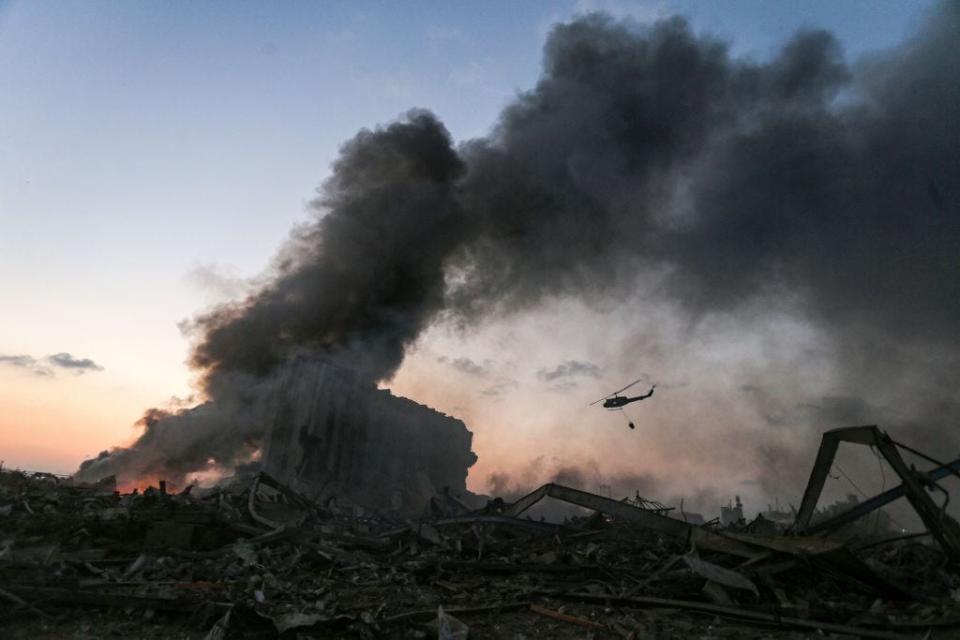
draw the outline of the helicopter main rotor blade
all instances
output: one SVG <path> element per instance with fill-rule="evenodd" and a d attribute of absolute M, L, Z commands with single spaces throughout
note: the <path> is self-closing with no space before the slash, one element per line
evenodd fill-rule
<path fill-rule="evenodd" d="M 638 383 L 645 378 L 641 377 L 622 388 L 607 395 L 589 404 L 589 407 L 618 394 L 633 386 Z"/>
<path fill-rule="evenodd" d="M 640 382 L 645 378 L 641 377 L 622 388 L 616 391 L 609 395 L 615 395 L 620 393 L 626 390 Z"/>

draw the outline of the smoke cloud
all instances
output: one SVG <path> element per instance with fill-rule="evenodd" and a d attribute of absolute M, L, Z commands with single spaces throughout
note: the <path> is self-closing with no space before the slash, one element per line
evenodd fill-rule
<path fill-rule="evenodd" d="M 320 197 L 311 204 L 317 221 L 297 229 L 278 259 L 276 279 L 241 304 L 226 304 L 197 319 L 194 327 L 203 337 L 193 355 L 192 365 L 215 376 L 224 371 L 264 375 L 296 349 L 310 348 L 338 355 L 347 351 L 352 366 L 364 370 L 373 380 L 388 377 L 402 362 L 405 348 L 444 305 L 444 260 L 463 240 L 463 212 L 454 195 L 454 184 L 465 168 L 452 146 L 448 132 L 430 113 L 413 110 L 403 121 L 375 131 L 363 131 L 346 144 Z"/>
<path fill-rule="evenodd" d="M 346 360 L 374 381 L 392 377 L 408 348 L 431 324 L 446 319 L 468 329 L 492 317 L 505 317 L 570 297 L 589 305 L 610 305 L 643 287 L 652 303 L 667 305 L 691 328 L 721 316 L 743 320 L 784 312 L 817 334 L 839 380 L 833 396 L 801 400 L 780 385 L 790 377 L 762 370 L 740 375 L 739 390 L 778 435 L 783 428 L 837 426 L 833 421 L 889 420 L 910 429 L 922 441 L 957 442 L 944 425 L 960 416 L 950 381 L 960 354 L 960 279 L 955 277 L 960 249 L 960 33 L 960 4 L 941 4 L 917 34 L 896 48 L 850 63 L 831 34 L 823 31 L 797 32 L 768 62 L 733 58 L 724 41 L 694 33 L 682 17 L 642 26 L 595 13 L 555 27 L 546 41 L 541 79 L 504 110 L 489 136 L 455 145 L 435 115 L 416 109 L 389 126 L 362 131 L 346 145 L 311 208 L 314 217 L 296 230 L 276 260 L 271 281 L 241 302 L 221 305 L 193 321 L 194 358 L 213 404 L 237 402 L 290 355 L 307 350 Z M 779 436 L 747 442 L 769 473 L 756 482 L 772 484 L 778 474 L 801 479 L 810 462 L 796 462 L 794 441 Z M 236 458 L 261 429 L 223 426 L 217 455 Z M 164 423 L 185 442 L 193 437 L 166 418 L 155 425 L 131 448 L 114 455 L 143 457 Z"/>

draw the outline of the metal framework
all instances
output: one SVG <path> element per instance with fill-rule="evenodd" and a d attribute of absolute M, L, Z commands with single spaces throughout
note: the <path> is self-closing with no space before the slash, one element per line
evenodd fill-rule
<path fill-rule="evenodd" d="M 924 473 L 907 466 L 893 440 L 875 425 L 838 428 L 825 432 L 794 525 L 795 533 L 808 534 L 833 530 L 862 516 L 902 496 L 906 497 L 929 531 L 952 561 L 960 562 L 960 525 L 933 501 L 925 489 L 933 487 L 935 481 L 960 470 L 960 459 Z M 902 481 L 901 485 L 872 498 L 838 516 L 812 525 L 811 520 L 841 441 L 875 447 Z"/>
<path fill-rule="evenodd" d="M 722 551 L 747 558 L 754 558 L 759 556 L 757 548 L 733 539 L 655 512 L 639 508 L 631 504 L 556 484 L 550 482 L 518 500 L 504 509 L 503 515 L 517 517 L 541 500 L 548 497 L 599 512 L 627 522 L 632 522 L 652 530 L 676 537 L 686 537 L 701 548 Z"/>

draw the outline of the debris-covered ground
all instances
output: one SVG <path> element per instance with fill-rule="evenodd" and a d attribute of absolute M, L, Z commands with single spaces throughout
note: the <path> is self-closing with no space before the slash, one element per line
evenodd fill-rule
<path fill-rule="evenodd" d="M 164 486 L 122 495 L 106 484 L 80 487 L 52 475 L 0 472 L 0 625 L 4 638 L 371 638 L 651 638 L 740 638 L 799 637 L 934 638 L 960 637 L 960 572 L 927 536 L 876 542 L 785 534 L 776 528 L 694 526 L 641 502 L 619 501 L 552 484 L 511 504 L 496 500 L 473 512 L 447 494 L 438 495 L 420 519 L 310 501 L 263 474 L 208 490 L 167 491 Z M 544 497 L 576 506 L 583 515 L 557 525 L 527 518 L 528 508 Z"/>

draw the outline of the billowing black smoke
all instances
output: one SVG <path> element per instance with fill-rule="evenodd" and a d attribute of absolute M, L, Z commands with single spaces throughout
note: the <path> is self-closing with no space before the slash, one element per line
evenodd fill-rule
<path fill-rule="evenodd" d="M 923 383 L 953 369 L 960 351 L 960 42 L 960 3 L 942 4 L 917 36 L 895 49 L 849 65 L 832 35 L 821 31 L 798 32 L 768 63 L 734 59 L 723 42 L 695 34 L 681 17 L 642 27 L 595 14 L 555 27 L 546 43 L 542 76 L 535 88 L 507 107 L 489 136 L 454 147 L 443 125 L 430 113 L 416 110 L 390 126 L 362 132 L 347 144 L 313 207 L 316 219 L 297 229 L 278 259 L 273 280 L 247 300 L 199 316 L 193 365 L 205 373 L 209 395 L 217 403 L 240 377 L 262 379 L 294 352 L 309 350 L 349 359 L 372 379 L 388 379 L 403 360 L 404 349 L 442 313 L 465 322 L 532 307 L 550 297 L 608 297 L 628 291 L 640 273 L 657 274 L 660 295 L 696 318 L 789 299 L 806 319 L 828 333 L 848 375 L 886 385 L 905 367 L 936 372 L 914 379 Z M 959 414 L 947 382 L 925 386 L 920 410 L 942 418 Z M 214 454 L 224 463 L 236 452 L 223 445 Z"/>
<path fill-rule="evenodd" d="M 469 166 L 462 193 L 479 237 L 465 250 L 468 277 L 453 299 L 468 308 L 530 303 L 558 291 L 576 294 L 616 285 L 636 266 L 667 269 L 673 276 L 667 294 L 697 313 L 739 307 L 755 298 L 785 291 L 801 296 L 811 314 L 835 326 L 875 330 L 910 341 L 956 344 L 960 322 L 960 280 L 953 278 L 960 246 L 960 93 L 959 7 L 951 2 L 919 37 L 895 52 L 848 69 L 832 36 L 823 32 L 799 32 L 771 63 L 759 65 L 730 59 L 721 43 L 693 36 L 685 22 L 676 18 L 640 32 L 597 15 L 555 29 L 547 44 L 543 77 L 535 90 L 507 109 L 491 138 L 470 143 L 463 150 Z"/>
<path fill-rule="evenodd" d="M 444 263 L 450 252 L 464 241 L 463 213 L 454 195 L 454 185 L 465 169 L 444 128 L 429 112 L 410 112 L 404 121 L 376 131 L 363 131 L 345 145 L 321 196 L 312 204 L 317 221 L 298 229 L 280 257 L 276 280 L 241 304 L 226 305 L 198 318 L 196 327 L 204 337 L 193 353 L 193 365 L 214 375 L 223 371 L 265 375 L 294 351 L 308 348 L 337 355 L 348 350 L 352 367 L 362 368 L 374 379 L 388 377 L 401 363 L 405 347 L 444 304 Z"/>

